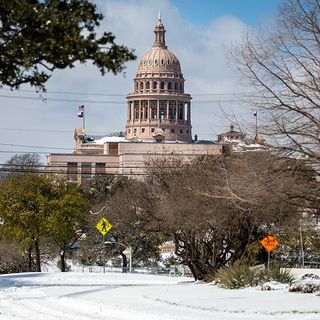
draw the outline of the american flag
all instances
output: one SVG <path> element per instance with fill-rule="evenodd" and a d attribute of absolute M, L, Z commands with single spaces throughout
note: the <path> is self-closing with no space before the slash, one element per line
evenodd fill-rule
<path fill-rule="evenodd" d="M 84 116 L 84 105 L 80 106 L 79 105 L 78 112 L 78 116 L 79 118 L 83 118 Z"/>

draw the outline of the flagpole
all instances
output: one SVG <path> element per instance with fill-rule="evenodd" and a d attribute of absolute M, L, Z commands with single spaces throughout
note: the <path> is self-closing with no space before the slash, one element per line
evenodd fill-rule
<path fill-rule="evenodd" d="M 85 132 L 85 112 L 84 110 L 82 121 L 83 119 L 82 123 L 83 121 L 82 125 L 84 134 Z"/>
<path fill-rule="evenodd" d="M 256 110 L 255 115 L 256 120 L 255 129 L 255 134 L 257 138 L 258 130 L 258 114 Z"/>

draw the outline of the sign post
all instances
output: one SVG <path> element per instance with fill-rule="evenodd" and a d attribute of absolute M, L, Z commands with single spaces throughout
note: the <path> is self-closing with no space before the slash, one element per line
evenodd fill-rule
<path fill-rule="evenodd" d="M 112 227 L 112 225 L 107 219 L 103 217 L 103 218 L 99 219 L 101 220 L 96 224 L 96 227 L 98 230 L 102 235 L 102 248 L 104 249 L 103 254 L 104 252 L 103 259 L 103 273 L 105 273 L 105 235 L 109 232 Z"/>
<path fill-rule="evenodd" d="M 260 242 L 261 244 L 265 249 L 268 253 L 268 262 L 267 267 L 269 271 L 270 261 L 270 255 L 271 251 L 272 251 L 279 245 L 279 241 L 272 235 L 267 235 L 267 236 L 263 238 Z"/>

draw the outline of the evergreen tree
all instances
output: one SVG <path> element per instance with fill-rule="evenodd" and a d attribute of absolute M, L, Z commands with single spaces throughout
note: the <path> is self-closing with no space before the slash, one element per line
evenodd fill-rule
<path fill-rule="evenodd" d="M 96 30 L 103 18 L 102 14 L 96 12 L 96 6 L 88 0 L 0 0 L 0 84 L 18 89 L 21 84 L 27 83 L 37 88 L 45 89 L 45 84 L 55 69 L 73 68 L 75 62 L 84 63 L 91 60 L 98 68 L 103 76 L 107 71 L 116 74 L 123 71 L 125 62 L 135 59 L 133 52 L 124 46 L 115 44 L 115 36 L 110 32 L 104 32 L 101 37 L 97 37 Z"/>

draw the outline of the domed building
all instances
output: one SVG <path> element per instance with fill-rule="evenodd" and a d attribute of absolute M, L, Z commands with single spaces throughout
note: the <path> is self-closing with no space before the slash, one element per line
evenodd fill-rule
<path fill-rule="evenodd" d="M 184 92 L 184 80 L 179 60 L 166 46 L 165 37 L 165 29 L 160 17 L 159 18 L 154 31 L 154 42 L 152 48 L 142 56 L 139 63 L 134 81 L 134 93 L 127 95 L 127 111 L 126 138 L 131 139 L 137 137 L 144 141 L 154 141 L 158 142 L 167 141 L 175 141 L 192 142 L 191 125 L 191 95 Z"/>
<path fill-rule="evenodd" d="M 84 128 L 77 128 L 74 135 L 75 143 L 74 152 L 69 154 L 53 153 L 47 156 L 48 171 L 64 173 L 72 180 L 76 180 L 80 183 L 84 183 L 97 174 L 109 174 L 140 175 L 144 173 L 146 169 L 145 163 L 153 158 L 162 159 L 176 157 L 185 162 L 204 154 L 210 155 L 222 153 L 222 144 L 206 141 L 192 140 L 191 111 L 191 95 L 184 92 L 184 79 L 178 58 L 167 48 L 165 40 L 165 29 L 159 17 L 154 30 L 154 40 L 152 48 L 141 57 L 134 80 L 134 92 L 127 95 L 127 113 L 125 134 L 102 136 L 93 136 L 84 132 Z M 83 116 L 83 111 L 79 114 Z"/>

